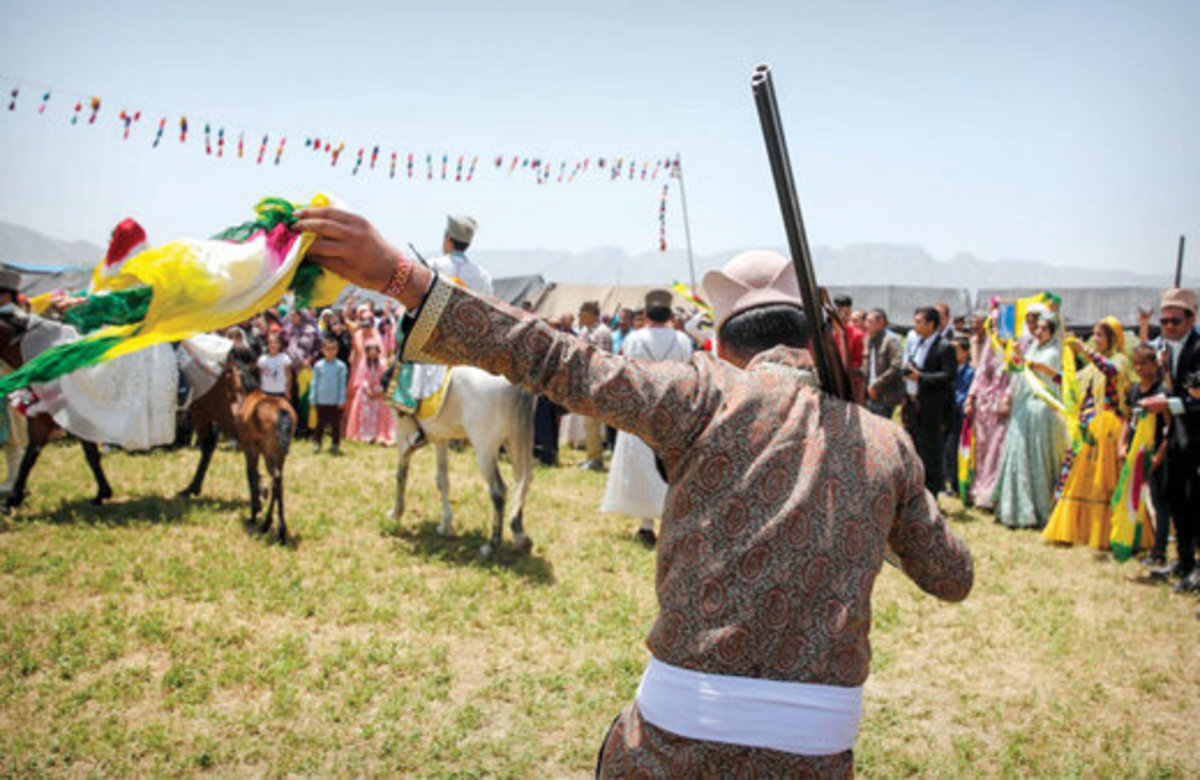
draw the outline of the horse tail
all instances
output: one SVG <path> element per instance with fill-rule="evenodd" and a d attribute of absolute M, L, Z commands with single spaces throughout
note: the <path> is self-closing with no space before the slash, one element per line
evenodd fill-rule
<path fill-rule="evenodd" d="M 276 431 L 278 444 L 281 457 L 285 457 L 288 453 L 292 437 L 295 421 L 290 409 L 284 408 L 280 408 L 276 424 Z"/>
<path fill-rule="evenodd" d="M 516 408 L 517 413 L 514 425 L 514 430 L 519 431 L 518 435 L 528 433 L 527 437 L 521 436 L 522 440 L 527 438 L 530 444 L 530 452 L 532 452 L 532 446 L 534 426 L 534 420 L 537 402 L 537 398 L 522 386 L 516 385 L 516 392 L 517 403 Z"/>

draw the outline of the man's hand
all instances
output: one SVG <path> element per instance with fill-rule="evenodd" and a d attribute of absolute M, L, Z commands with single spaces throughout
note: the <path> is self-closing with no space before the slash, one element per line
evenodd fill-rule
<path fill-rule="evenodd" d="M 418 306 L 431 278 L 429 270 L 407 260 L 378 233 L 370 222 L 360 216 L 335 208 L 306 208 L 297 211 L 296 229 L 315 234 L 316 238 L 307 255 L 329 270 L 362 287 L 383 292 L 397 267 L 411 266 L 411 274 L 399 300 L 410 310 Z"/>
<path fill-rule="evenodd" d="M 1139 401 L 1139 406 L 1149 412 L 1154 413 L 1166 413 L 1169 409 L 1168 399 L 1163 395 L 1155 395 Z"/>
<path fill-rule="evenodd" d="M 877 391 L 874 386 L 870 386 L 872 387 L 868 387 L 867 392 L 870 400 L 876 401 L 878 400 L 877 395 Z"/>

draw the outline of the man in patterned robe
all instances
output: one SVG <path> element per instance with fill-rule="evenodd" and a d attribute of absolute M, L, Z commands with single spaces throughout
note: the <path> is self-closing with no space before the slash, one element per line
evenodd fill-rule
<path fill-rule="evenodd" d="M 923 470 L 908 436 L 895 423 L 813 389 L 795 277 L 786 259 L 772 252 L 747 252 L 704 279 L 708 296 L 715 306 L 719 360 L 700 352 L 687 363 L 650 364 L 610 355 L 553 330 L 526 313 L 456 287 L 406 260 L 362 218 L 332 209 L 306 209 L 300 213 L 300 229 L 318 234 L 309 256 L 361 286 L 391 292 L 414 314 L 403 346 L 405 359 L 479 365 L 571 409 L 637 434 L 660 455 L 670 484 L 658 550 L 656 585 L 659 611 L 646 642 L 653 655 L 636 700 L 617 717 L 604 741 L 597 771 L 602 775 L 849 775 L 869 662 L 870 593 L 889 547 L 905 572 L 922 589 L 949 602 L 964 599 L 973 584 L 972 558 L 964 543 L 951 532 L 924 484 Z"/>

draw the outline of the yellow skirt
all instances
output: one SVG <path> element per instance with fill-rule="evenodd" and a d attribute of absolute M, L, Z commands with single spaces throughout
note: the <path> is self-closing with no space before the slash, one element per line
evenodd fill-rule
<path fill-rule="evenodd" d="M 1122 421 L 1118 415 L 1109 409 L 1097 413 L 1088 427 L 1088 442 L 1083 445 L 1074 461 L 1060 497 L 1042 534 L 1044 541 L 1071 544 L 1087 544 L 1098 549 L 1108 549 L 1111 530 L 1111 501 L 1117 485 L 1120 471 L 1117 450 Z"/>

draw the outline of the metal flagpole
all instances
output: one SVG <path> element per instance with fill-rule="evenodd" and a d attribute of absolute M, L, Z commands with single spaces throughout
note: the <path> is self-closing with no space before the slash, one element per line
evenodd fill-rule
<path fill-rule="evenodd" d="M 1185 241 L 1185 236 L 1181 235 L 1179 239 L 1177 261 L 1175 275 L 1175 281 L 1174 285 L 1177 289 L 1182 286 L 1182 268 L 1184 255 Z"/>
<path fill-rule="evenodd" d="M 681 158 L 677 152 L 676 159 L 676 168 L 679 185 L 681 205 L 685 232 L 691 289 L 694 294 L 699 294 L 696 282 L 693 253 L 685 191 L 683 178 Z"/>

